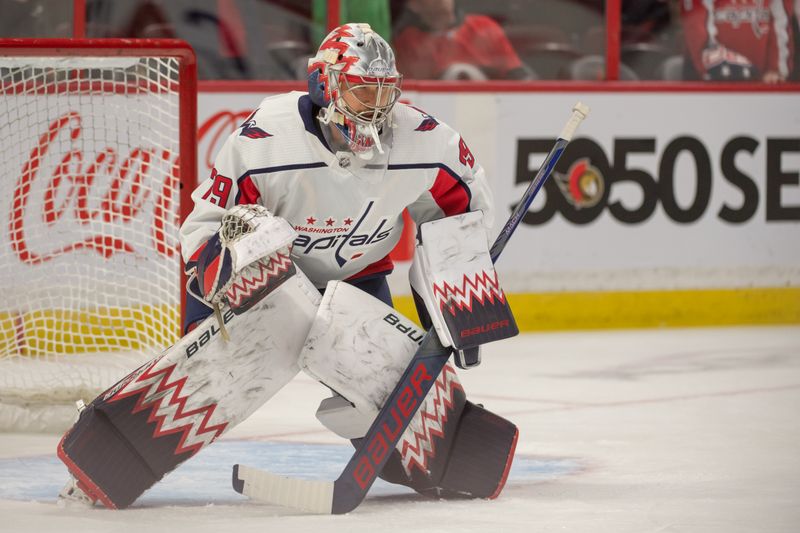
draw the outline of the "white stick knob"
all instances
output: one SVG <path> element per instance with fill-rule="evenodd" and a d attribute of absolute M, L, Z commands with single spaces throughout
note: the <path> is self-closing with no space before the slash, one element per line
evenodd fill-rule
<path fill-rule="evenodd" d="M 572 115 L 559 136 L 559 138 L 569 141 L 571 140 L 581 121 L 587 117 L 589 113 L 589 107 L 581 102 L 577 102 L 573 108 Z"/>

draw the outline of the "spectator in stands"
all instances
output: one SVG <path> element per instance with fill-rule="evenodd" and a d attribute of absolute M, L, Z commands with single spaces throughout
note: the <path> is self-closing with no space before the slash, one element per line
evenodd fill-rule
<path fill-rule="evenodd" d="M 455 0 L 408 0 L 394 30 L 394 45 L 398 68 L 408 78 L 427 79 L 531 79 L 535 77 L 531 70 L 523 64 L 500 26 L 492 19 L 486 16 L 474 14 L 464 14 L 456 9 Z"/>
<path fill-rule="evenodd" d="M 669 4 L 670 0 L 622 0 L 621 13 L 621 40 L 623 44 L 630 43 L 652 42 L 669 30 L 671 13 Z"/>
<path fill-rule="evenodd" d="M 793 66 L 794 39 L 791 20 L 793 13 L 792 0 L 776 0 L 769 2 L 757 0 L 681 0 L 681 14 L 689 59 L 685 66 L 694 68 L 685 72 L 687 78 L 729 81 L 762 81 L 768 83 L 776 83 L 788 80 Z"/>

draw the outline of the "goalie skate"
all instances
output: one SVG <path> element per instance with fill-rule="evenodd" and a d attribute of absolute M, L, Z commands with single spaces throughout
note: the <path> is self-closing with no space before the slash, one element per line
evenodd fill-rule
<path fill-rule="evenodd" d="M 58 505 L 61 506 L 72 507 L 72 506 L 89 508 L 94 506 L 96 499 L 88 494 L 81 486 L 80 482 L 72 475 L 70 475 L 68 481 L 58 494 Z"/>

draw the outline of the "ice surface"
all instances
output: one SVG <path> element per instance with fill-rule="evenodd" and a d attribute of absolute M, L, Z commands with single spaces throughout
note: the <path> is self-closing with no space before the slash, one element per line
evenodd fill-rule
<path fill-rule="evenodd" d="M 351 447 L 318 424 L 312 415 L 327 390 L 302 375 L 253 416 L 149 491 L 130 509 L 122 511 L 58 507 L 54 501 L 67 473 L 53 453 L 59 436 L 0 434 L 0 532 L 237 532 L 467 532 L 798 532 L 800 523 L 800 327 L 759 327 L 532 334 L 486 346 L 481 367 L 460 374 L 469 398 L 514 421 L 521 428 L 517 454 L 505 491 L 494 501 L 429 501 L 406 489 L 378 482 L 358 510 L 344 516 L 316 516 L 251 502 L 230 489 L 230 466 L 236 462 L 309 477 L 335 478 L 351 454 Z"/>

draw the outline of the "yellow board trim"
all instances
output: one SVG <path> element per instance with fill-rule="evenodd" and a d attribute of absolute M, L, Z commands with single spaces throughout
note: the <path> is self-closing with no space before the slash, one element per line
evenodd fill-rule
<path fill-rule="evenodd" d="M 97 352 L 114 352 L 139 350 L 155 345 L 166 346 L 178 340 L 180 331 L 180 312 L 176 306 L 161 305 L 157 306 L 139 306 L 127 308 L 115 307 L 102 307 L 80 310 L 46 309 L 22 313 L 0 313 L 0 358 L 3 354 L 39 357 L 51 354 Z"/>
<path fill-rule="evenodd" d="M 800 324 L 800 287 L 717 290 L 634 291 L 626 292 L 534 293 L 509 294 L 508 298 L 521 331 L 672 327 L 738 325 Z M 34 357 L 48 353 L 75 353 L 101 351 L 137 350 L 153 338 L 161 338 L 166 345 L 178 339 L 179 314 L 177 309 L 166 306 L 141 306 L 133 308 L 107 308 L 73 312 L 58 310 L 42 311 L 21 315 L 0 314 L 0 354 L 25 355 Z M 403 315 L 418 321 L 411 296 L 395 296 L 394 304 Z"/>
<path fill-rule="evenodd" d="M 545 331 L 558 330 L 671 327 L 738 325 L 800 324 L 800 287 L 709 290 L 639 291 L 621 292 L 539 293 L 508 294 L 508 299 L 519 327 L 521 331 Z M 394 301 L 397 310 L 412 319 L 418 320 L 411 296 L 395 296 Z"/>

